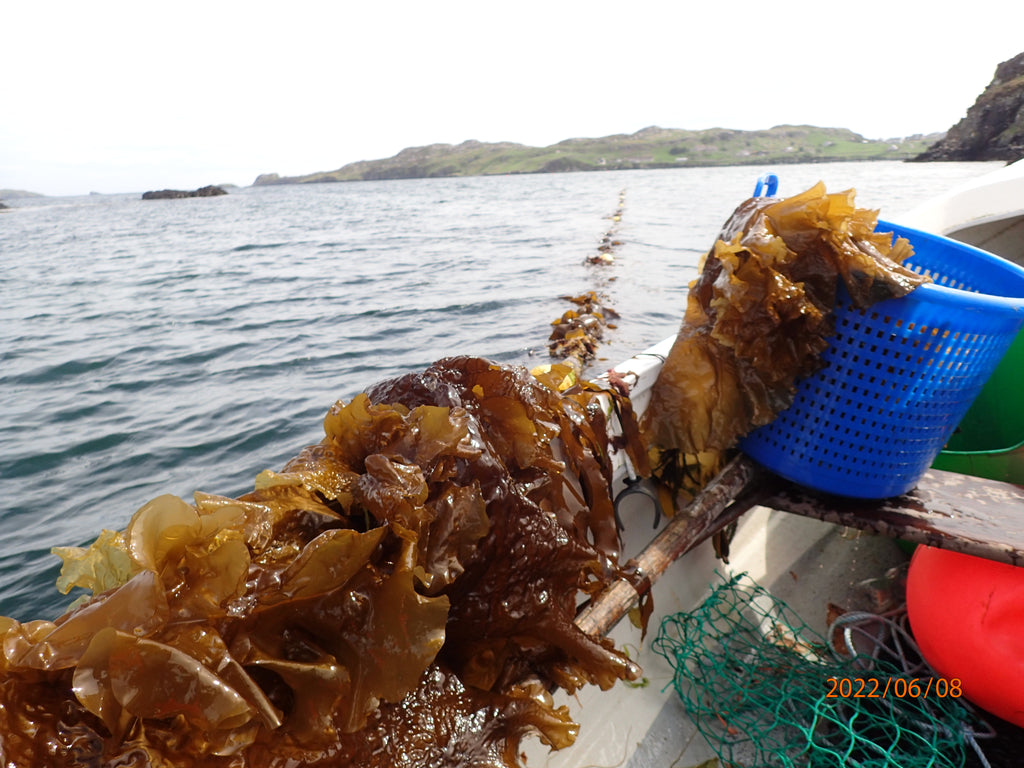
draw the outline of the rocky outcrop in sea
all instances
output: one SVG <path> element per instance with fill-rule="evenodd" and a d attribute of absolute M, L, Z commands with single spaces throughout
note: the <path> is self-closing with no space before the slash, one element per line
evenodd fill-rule
<path fill-rule="evenodd" d="M 175 190 L 169 189 L 154 191 L 148 191 L 142 194 L 142 200 L 165 199 L 172 199 L 196 197 L 209 197 L 229 194 L 221 187 L 213 185 L 209 185 L 192 191 Z"/>
<path fill-rule="evenodd" d="M 949 130 L 944 138 L 913 159 L 915 161 L 989 161 L 1000 160 L 1011 162 L 1024 158 L 1024 52 L 998 65 L 993 79 L 969 110 L 964 118 Z"/>

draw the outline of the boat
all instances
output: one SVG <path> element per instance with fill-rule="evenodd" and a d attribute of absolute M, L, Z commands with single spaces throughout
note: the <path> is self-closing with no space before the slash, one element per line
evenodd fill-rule
<path fill-rule="evenodd" d="M 754 464 L 741 455 L 711 486 L 728 486 L 722 498 L 710 500 L 706 530 L 678 549 L 650 587 L 653 610 L 647 637 L 628 621 L 620 621 L 607 632 L 617 646 L 629 649 L 644 672 L 641 681 L 602 692 L 591 686 L 572 695 L 558 694 L 581 728 L 575 745 L 553 753 L 537 741 L 526 744 L 526 765 L 559 768 L 586 766 L 619 766 L 633 768 L 718 766 L 723 753 L 707 739 L 675 688 L 676 670 L 651 642 L 662 620 L 697 612 L 717 586 L 741 577 L 766 590 L 820 635 L 828 633 L 828 605 L 852 607 L 870 602 L 869 589 L 886 589 L 907 570 L 909 542 L 933 544 L 1005 562 L 1024 565 L 1024 539 L 1018 529 L 993 534 L 992 515 L 1024 513 L 1024 488 L 938 470 L 929 470 L 913 492 L 881 503 L 827 498 L 783 481 L 730 513 L 729 503 L 753 482 L 765 482 Z M 1024 265 L 1024 160 L 949 191 L 904 214 L 893 217 L 893 221 L 964 242 Z M 650 391 L 675 338 L 671 337 L 613 368 L 613 378 L 627 381 L 635 411 L 642 414 L 650 399 Z M 656 507 L 651 497 L 632 492 L 621 514 L 625 521 L 624 550 L 640 560 L 660 546 L 651 529 Z M 727 564 L 717 557 L 710 539 L 714 516 L 737 525 Z M 621 460 L 615 467 L 619 493 L 634 490 L 630 466 Z M 943 524 L 954 517 L 967 521 L 966 528 L 946 529 Z M 692 519 L 679 527 L 695 527 Z M 598 378 L 606 386 L 608 374 Z"/>
<path fill-rule="evenodd" d="M 729 489 L 704 519 L 708 526 L 698 544 L 666 567 L 650 590 L 654 608 L 647 637 L 628 621 L 621 621 L 606 634 L 620 647 L 628 649 L 644 672 L 639 683 L 620 683 L 608 692 L 590 686 L 570 696 L 563 693 L 555 696 L 581 726 L 575 745 L 554 753 L 538 742 L 527 743 L 525 765 L 552 768 L 587 766 L 623 766 L 631 768 L 718 766 L 715 746 L 707 741 L 675 689 L 676 669 L 651 644 L 661 622 L 672 616 L 697 611 L 718 584 L 740 576 L 767 590 L 823 637 L 828 631 L 828 605 L 865 606 L 868 594 L 888 574 L 904 572 L 909 556 L 897 538 L 857 529 L 863 509 L 842 510 L 830 507 L 792 485 L 748 509 L 744 505 L 731 514 L 741 514 L 727 563 L 717 558 L 709 536 L 716 514 L 728 515 L 727 505 L 742 488 L 765 481 L 742 456 L 728 478 L 719 477 L 712 485 L 728 484 Z M 655 561 L 667 558 L 651 540 L 654 509 L 650 499 L 636 493 L 621 514 L 625 518 L 624 549 L 641 560 L 653 548 Z M 635 402 L 642 408 L 672 339 L 668 339 L 615 368 L 621 376 L 632 378 Z M 931 480 L 937 486 L 949 481 L 949 473 L 933 473 Z M 620 468 L 620 488 L 627 488 L 628 468 Z M 1016 503 L 1024 506 L 1024 493 L 1017 493 Z M 934 532 L 921 530 L 923 541 Z M 965 478 L 967 485 L 975 486 L 974 478 Z"/>
<path fill-rule="evenodd" d="M 1024 264 L 1024 160 L 1019 160 L 999 169 L 967 181 L 905 212 L 897 218 L 900 223 L 954 239 L 983 249 L 1019 264 Z"/>
<path fill-rule="evenodd" d="M 917 490 L 881 503 L 827 499 L 770 476 L 741 454 L 682 512 L 666 521 L 651 493 L 636 478 L 622 451 L 614 456 L 618 513 L 623 525 L 623 552 L 633 560 L 632 579 L 615 582 L 606 592 L 593 596 L 575 620 L 587 633 L 607 635 L 617 647 L 625 649 L 643 672 L 604 691 L 589 685 L 571 695 L 555 690 L 556 699 L 579 725 L 579 734 L 574 745 L 553 752 L 537 739 L 522 744 L 524 765 L 575 768 L 586 766 L 711 768 L 719 755 L 677 693 L 673 665 L 651 642 L 663 620 L 696 612 L 717 587 L 743 577 L 783 603 L 820 635 L 826 631 L 829 603 L 851 608 L 879 589 L 879 578 L 906 565 L 908 555 L 896 538 L 935 543 L 1007 562 L 1024 555 L 1022 537 L 1012 530 L 996 537 L 991 530 L 991 507 L 1024 509 L 1024 489 L 944 472 L 928 472 Z M 627 387 L 633 409 L 641 414 L 649 405 L 652 387 L 675 340 L 669 337 L 596 379 L 603 388 Z M 646 635 L 624 618 L 642 595 L 653 610 Z M 714 532 L 735 522 L 736 527 L 727 562 L 717 556 L 710 538 Z M 805 653 L 817 653 L 784 633 L 776 639 Z M 942 525 L 954 506 L 958 515 L 957 528 Z M 978 512 L 974 530 L 964 525 L 970 511 Z M 605 412 L 610 425 L 617 419 L 610 400 Z M 970 500 L 962 502 L 963 491 L 970 490 Z M 720 717 L 727 733 L 731 723 Z M 779 623 L 765 628 L 774 633 Z"/>

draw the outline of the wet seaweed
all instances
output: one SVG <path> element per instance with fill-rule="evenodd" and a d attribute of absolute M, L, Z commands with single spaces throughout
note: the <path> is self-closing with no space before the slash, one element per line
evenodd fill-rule
<path fill-rule="evenodd" d="M 592 361 L 606 329 L 616 327 L 608 320 L 620 317 L 616 311 L 603 303 L 601 298 L 593 290 L 577 296 L 563 296 L 562 299 L 573 303 L 575 308 L 567 310 L 563 315 L 552 323 L 553 328 L 549 340 L 549 356 L 574 365 L 579 370 Z"/>
<path fill-rule="evenodd" d="M 90 547 L 56 549 L 65 562 L 59 586 L 84 588 L 93 594 L 54 622 L 0 619 L 0 754 L 7 765 L 317 766 L 519 765 L 519 740 L 530 731 L 556 749 L 573 743 L 578 728 L 545 691 L 551 681 L 570 691 L 591 683 L 606 688 L 635 671 L 627 657 L 604 639 L 585 635 L 573 623 L 578 603 L 619 576 L 619 543 L 610 494 L 612 452 L 603 402 L 618 398 L 631 454 L 643 466 L 638 428 L 623 397 L 590 384 L 559 391 L 524 371 L 477 358 L 448 358 L 426 370 L 377 384 L 325 415 L 323 441 L 304 449 L 279 471 L 261 472 L 252 491 L 235 499 L 196 493 L 192 504 L 170 495 L 143 505 L 123 531 L 104 531 Z"/>
<path fill-rule="evenodd" d="M 834 329 L 834 309 L 841 284 L 856 307 L 866 307 L 885 299 L 903 296 L 929 279 L 901 265 L 912 252 L 909 241 L 876 230 L 878 212 L 854 207 L 854 190 L 829 194 L 821 182 L 806 191 L 788 198 L 754 197 L 738 206 L 703 259 L 699 276 L 691 283 L 681 329 L 652 390 L 651 401 L 642 421 L 646 440 L 656 455 L 652 463 L 662 468 L 658 474 L 675 490 L 685 489 L 692 473 L 707 466 L 721 467 L 725 455 L 745 433 L 772 420 L 793 402 L 796 380 L 817 370 Z"/>

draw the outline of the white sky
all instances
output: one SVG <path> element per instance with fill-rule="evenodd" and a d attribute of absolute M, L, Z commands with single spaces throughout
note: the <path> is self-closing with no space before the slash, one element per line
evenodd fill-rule
<path fill-rule="evenodd" d="M 1024 4 L 981 0 L 959 5 L 888 0 L 770 0 L 464 1 L 342 0 L 331 2 L 235 0 L 107 1 L 5 0 L 0 8 L 0 186 L 54 195 L 196 187 L 211 183 L 250 184 L 259 173 L 299 174 L 330 170 L 356 160 L 388 157 L 408 146 L 473 139 L 543 146 L 571 137 L 632 133 L 644 127 L 761 129 L 784 123 L 849 128 L 871 139 L 945 131 L 960 119 L 992 78 L 996 65 L 1024 51 Z"/>

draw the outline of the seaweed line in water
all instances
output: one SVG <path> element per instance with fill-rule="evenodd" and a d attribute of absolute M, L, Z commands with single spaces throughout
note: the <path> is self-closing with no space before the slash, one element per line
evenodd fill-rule
<path fill-rule="evenodd" d="M 552 323 L 553 327 L 548 346 L 550 356 L 561 361 L 557 365 L 566 366 L 564 385 L 569 386 L 579 379 L 585 366 L 592 361 L 606 329 L 616 329 L 615 324 L 608 321 L 619 317 L 618 313 L 605 302 L 595 289 L 576 295 L 559 297 L 577 306 L 566 311 Z M 614 225 L 601 236 L 598 255 L 587 257 L 587 263 L 607 266 L 614 263 L 613 249 L 622 244 L 620 240 L 614 239 L 617 227 L 622 218 L 625 194 L 623 189 L 619 195 L 618 206 L 610 217 Z M 552 366 L 539 366 L 535 372 L 546 372 Z M 615 279 L 609 276 L 605 282 Z"/>

